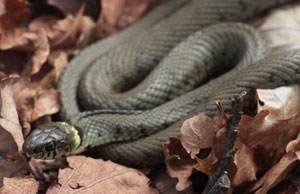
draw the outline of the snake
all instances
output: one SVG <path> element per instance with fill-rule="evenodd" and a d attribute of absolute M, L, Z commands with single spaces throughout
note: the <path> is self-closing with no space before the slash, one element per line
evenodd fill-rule
<path fill-rule="evenodd" d="M 225 112 L 229 113 L 231 109 L 231 99 L 241 93 L 246 92 L 244 108 L 253 106 L 256 88 L 268 89 L 300 82 L 300 50 L 296 49 L 272 53 L 268 43 L 259 31 L 245 23 L 254 17 L 274 7 L 289 1 L 287 0 L 167 0 L 146 15 L 138 22 L 116 34 L 92 44 L 83 50 L 71 60 L 59 81 L 58 88 L 61 92 L 62 104 L 62 109 L 59 114 L 61 119 L 55 122 L 50 122 L 32 131 L 23 144 L 23 150 L 29 157 L 41 159 L 55 159 L 94 150 L 105 160 L 109 160 L 129 166 L 145 167 L 159 164 L 164 161 L 164 155 L 163 146 L 170 136 L 180 136 L 180 130 L 184 121 L 201 112 L 211 117 L 219 113 L 214 101 L 219 100 Z"/>

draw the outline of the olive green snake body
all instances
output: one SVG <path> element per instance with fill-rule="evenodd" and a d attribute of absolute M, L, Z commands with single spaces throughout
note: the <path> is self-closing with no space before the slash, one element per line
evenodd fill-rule
<path fill-rule="evenodd" d="M 180 128 L 184 120 L 200 112 L 212 116 L 218 113 L 214 102 L 219 99 L 225 112 L 230 111 L 232 98 L 245 90 L 249 95 L 245 101 L 250 103 L 253 92 L 256 88 L 273 88 L 294 83 L 300 81 L 300 50 L 294 50 L 270 56 L 267 43 L 254 28 L 237 22 L 243 22 L 272 7 L 288 1 L 280 0 L 259 1 L 255 0 L 169 0 L 157 8 L 139 22 L 118 34 L 96 43 L 85 49 L 70 62 L 59 83 L 63 105 L 60 115 L 68 124 L 51 124 L 49 128 L 54 126 L 64 128 L 74 127 L 79 133 L 75 135 L 79 143 L 69 147 L 66 152 L 79 153 L 91 148 L 96 147 L 103 158 L 131 166 L 148 166 L 162 162 L 164 158 L 162 145 L 167 142 L 168 136 L 180 136 Z M 41 141 L 43 132 L 33 132 L 26 142 L 24 148 L 27 152 L 31 152 L 34 143 L 30 139 Z M 52 139 L 56 139 L 56 135 L 49 135 Z"/>

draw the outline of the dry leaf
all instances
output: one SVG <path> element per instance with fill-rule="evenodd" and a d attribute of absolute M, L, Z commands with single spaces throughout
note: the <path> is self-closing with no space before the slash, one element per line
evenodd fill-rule
<path fill-rule="evenodd" d="M 41 67 L 46 61 L 50 51 L 49 43 L 45 33 L 42 29 L 38 29 L 35 31 L 31 31 L 25 28 L 20 27 L 21 22 L 26 19 L 30 16 L 30 11 L 28 8 L 29 3 L 27 1 L 14 0 L 10 1 L 4 1 L 5 3 L 2 2 L 3 7 L 7 10 L 0 16 L 0 28 L 1 42 L 0 47 L 2 50 L 13 49 L 24 53 L 26 60 L 22 61 L 23 75 L 29 76 L 38 72 Z M 11 62 L 8 66 L 12 66 Z"/>
<path fill-rule="evenodd" d="M 25 127 L 27 122 L 31 119 L 30 118 L 33 107 L 34 102 L 33 99 L 36 93 L 36 91 L 31 88 L 30 87 L 30 80 L 27 78 L 19 78 L 13 85 L 14 98 L 16 102 L 17 110 L 20 118 L 21 124 Z M 28 131 L 31 129 L 25 129 Z"/>
<path fill-rule="evenodd" d="M 96 17 L 99 15 L 100 9 L 100 1 L 98 0 L 91 0 L 85 1 L 87 0 L 47 0 L 47 3 L 58 8 L 66 15 L 71 14 L 75 15 L 78 11 L 84 2 L 85 4 L 86 2 L 85 15 L 89 15 L 95 18 Z"/>
<path fill-rule="evenodd" d="M 260 32 L 263 34 L 270 44 L 271 47 L 276 47 L 284 45 L 291 45 L 300 44 L 300 37 L 299 35 L 300 27 L 299 23 L 300 19 L 300 5 L 299 3 L 295 3 L 276 9 L 264 19 L 263 23 L 259 28 Z"/>
<path fill-rule="evenodd" d="M 58 90 L 53 89 L 58 79 L 55 74 L 55 69 L 41 79 L 34 82 L 30 82 L 30 80 L 26 78 L 21 78 L 16 81 L 13 85 L 14 97 L 16 101 L 18 113 L 20 117 L 20 120 L 24 129 L 25 129 L 24 133 L 26 134 L 30 131 L 30 127 L 27 122 L 32 122 L 46 115 L 57 113 L 60 109 L 61 106 L 60 93 Z"/>
<path fill-rule="evenodd" d="M 48 40 L 46 36 L 46 32 L 42 29 L 40 29 L 33 34 L 31 34 L 32 38 L 28 39 L 29 40 L 33 42 L 33 48 L 34 50 L 32 56 L 25 65 L 25 67 L 22 73 L 23 76 L 29 76 L 35 74 L 40 71 L 40 70 L 42 66 L 47 60 L 50 53 L 50 46 Z M 27 50 L 28 45 L 23 45 L 24 49 Z M 27 34 L 30 34 L 28 33 L 23 35 L 25 38 Z"/>
<path fill-rule="evenodd" d="M 175 187 L 177 183 L 177 179 L 175 178 L 170 177 L 167 173 L 167 169 L 164 167 L 157 167 L 159 168 L 155 168 L 148 176 L 150 179 L 155 188 L 159 191 L 160 194 L 187 194 L 185 193 L 193 194 L 191 186 L 189 191 L 177 191 Z"/>
<path fill-rule="evenodd" d="M 28 166 L 27 166 L 26 162 L 22 159 L 18 153 L 18 148 L 13 138 L 10 133 L 1 128 L 0 129 L 0 179 L 0 188 L 2 185 L 3 177 L 9 177 L 14 176 L 17 174 L 25 174 L 29 172 Z"/>
<path fill-rule="evenodd" d="M 60 184 L 53 185 L 48 189 L 47 194 L 84 193 L 100 193 L 104 194 L 117 193 L 123 194 L 124 193 L 141 193 L 145 194 L 150 193 L 158 193 L 155 189 L 149 186 L 149 179 L 139 171 L 116 164 L 109 161 L 104 161 L 100 159 L 94 159 L 83 156 L 73 156 L 67 158 L 70 168 L 61 169 L 59 173 L 58 181 Z M 17 193 L 36 193 L 38 188 L 38 182 L 31 178 L 25 177 L 20 178 L 4 178 L 4 185 L 0 191 L 2 193 L 10 193 L 13 191 L 17 191 Z"/>
<path fill-rule="evenodd" d="M 45 115 L 50 115 L 56 113 L 60 110 L 61 106 L 60 96 L 60 92 L 54 89 L 50 89 L 40 94 L 37 94 L 34 99 L 34 107 L 33 111 L 31 115 L 30 122 L 32 122 Z"/>
<path fill-rule="evenodd" d="M 1 1 L 1 6 L 2 8 L 0 18 L 0 32 L 1 36 L 0 47 L 2 50 L 9 49 L 15 47 L 19 45 L 23 45 L 27 43 L 27 40 L 22 35 L 25 31 L 24 29 L 20 28 L 19 27 L 20 22 L 25 19 L 29 18 L 31 14 L 29 8 L 28 10 L 28 5 L 29 5 L 27 1 L 15 0 L 11 0 L 7 1 Z"/>
<path fill-rule="evenodd" d="M 10 84 L 12 78 L 8 78 L 1 81 L 0 82 L 1 105 L 0 132 L 0 187 L 2 184 L 2 177 L 9 177 L 13 175 L 18 173 L 21 169 L 25 169 L 26 172 L 28 172 L 26 163 L 20 155 L 18 154 L 22 147 L 24 140 L 21 127 L 19 121 L 16 109 L 16 105 L 13 97 L 13 93 L 11 83 Z"/>
<path fill-rule="evenodd" d="M 16 105 L 14 100 L 12 87 L 10 81 L 11 83 L 11 78 L 7 78 L 9 79 L 2 80 L 0 83 L 1 104 L 1 114 L 0 123 L 1 127 L 2 127 L 12 135 L 18 147 L 18 150 L 21 151 L 24 140 L 22 132 L 22 129 L 19 123 L 19 120 L 16 108 Z"/>
<path fill-rule="evenodd" d="M 277 164 L 272 167 L 268 172 L 264 174 L 265 175 L 248 190 L 252 192 L 256 190 L 256 194 L 265 193 L 275 186 L 283 180 L 287 178 L 287 176 L 292 169 L 297 165 L 299 164 L 300 156 L 300 132 L 295 140 L 290 141 L 286 147 L 286 153 Z"/>
<path fill-rule="evenodd" d="M 163 0 L 142 0 L 144 1 L 136 0 L 101 0 L 101 5 L 102 9 L 101 14 L 97 23 L 98 23 L 100 35 L 105 36 L 112 34 L 122 29 L 135 22 L 139 19 L 151 8 Z"/>
<path fill-rule="evenodd" d="M 279 120 L 286 119 L 290 118 L 299 112 L 300 112 L 300 85 L 298 84 L 292 84 L 294 85 L 280 87 L 273 89 L 257 89 L 258 106 L 257 111 L 259 112 L 263 110 L 267 110 L 271 113 L 265 118 L 268 120 Z"/>
<path fill-rule="evenodd" d="M 32 178 L 30 177 L 24 177 L 22 178 L 4 178 L 4 185 L 1 189 L 0 187 L 0 193 L 3 194 L 21 193 L 32 194 L 36 194 L 37 192 L 38 186 L 38 182 Z"/>
<path fill-rule="evenodd" d="M 236 143 L 237 153 L 235 154 L 234 163 L 236 166 L 236 172 L 232 182 L 233 188 L 246 182 L 256 180 L 256 174 L 264 172 L 278 162 L 278 161 L 285 152 L 286 145 L 296 136 L 300 129 L 300 113 L 291 118 L 284 120 L 273 121 L 264 119 L 268 115 L 268 111 L 262 111 L 254 117 L 243 115 L 239 125 L 239 129 L 240 134 L 237 139 Z M 188 180 L 189 177 L 182 173 L 183 169 L 192 167 L 183 162 L 195 156 L 198 164 L 193 166 L 198 170 L 209 175 L 215 172 L 222 157 L 225 146 L 226 131 L 219 115 L 213 118 L 209 118 L 202 113 L 186 121 L 182 128 L 182 135 L 181 142 L 171 142 L 170 147 L 174 147 L 182 144 L 186 151 L 190 154 L 190 158 L 186 157 L 181 161 L 179 156 L 184 155 L 182 150 L 178 151 L 174 150 L 167 158 L 177 158 L 176 165 L 174 165 L 167 160 L 167 164 L 169 173 L 172 177 L 176 177 L 180 180 L 177 186 L 184 188 L 181 182 Z M 189 173 L 193 170 L 190 168 Z"/>
<path fill-rule="evenodd" d="M 217 131 L 225 125 L 225 121 L 224 120 L 221 116 L 217 116 L 212 119 L 204 114 L 202 113 L 201 113 L 194 117 L 193 117 L 186 122 L 183 123 L 181 133 L 182 134 L 181 141 L 182 144 L 185 149 L 191 156 L 194 159 L 197 154 L 199 154 L 200 149 L 211 148 L 213 145 L 214 141 Z"/>
<path fill-rule="evenodd" d="M 176 190 L 182 191 L 186 189 L 191 186 L 191 182 L 189 179 L 190 175 L 191 177 L 192 172 L 196 165 L 197 164 L 195 160 L 191 158 L 189 154 L 185 151 L 181 143 L 179 138 L 175 137 L 169 137 L 168 141 L 164 146 L 165 157 L 166 157 L 165 161 L 167 166 L 167 170 L 169 175 L 174 178 L 178 178 L 178 182 L 176 186 Z"/>
<path fill-rule="evenodd" d="M 254 117 L 251 117 L 243 115 L 240 122 L 239 129 L 240 134 L 238 138 L 236 143 L 236 147 L 238 150 L 235 155 L 234 162 L 237 168 L 237 171 L 233 180 L 232 185 L 237 186 L 247 181 L 251 181 L 256 180 L 256 173 L 265 171 L 276 163 L 285 152 L 285 147 L 289 141 L 293 139 L 299 131 L 300 127 L 299 116 L 300 118 L 300 113 L 295 116 L 291 118 L 286 120 L 271 121 L 264 119 L 268 115 L 268 111 L 263 111 L 259 113 Z"/>
<path fill-rule="evenodd" d="M 81 48 L 87 45 L 90 41 L 94 39 L 93 31 L 95 27 L 95 23 L 87 16 L 82 16 L 82 10 L 75 16 L 71 15 L 67 15 L 64 19 L 59 19 L 53 16 L 43 16 L 39 17 L 34 20 L 29 24 L 29 28 L 31 31 L 35 31 L 39 29 L 45 30 L 47 38 L 49 39 L 52 51 L 59 49 L 63 49 L 64 51 L 68 51 L 69 54 L 73 54 L 77 52 Z"/>
<path fill-rule="evenodd" d="M 54 66 L 55 79 L 55 83 L 57 83 L 64 70 L 67 65 L 68 61 L 68 55 L 65 51 L 61 51 L 57 50 L 59 51 L 54 51 L 50 54 L 48 63 Z"/>
<path fill-rule="evenodd" d="M 74 156 L 67 159 L 71 168 L 60 170 L 59 175 L 59 182 L 61 186 L 57 185 L 49 189 L 47 193 L 104 193 L 110 194 L 111 193 L 157 193 L 157 191 L 149 186 L 149 179 L 145 177 L 142 173 L 134 169 L 129 168 L 113 163 L 109 161 L 104 162 L 103 160 L 99 159 L 98 160 L 81 156 Z"/>
<path fill-rule="evenodd" d="M 300 154 L 299 152 L 289 152 L 281 158 L 281 160 L 275 165 L 266 173 L 264 175 L 250 190 L 249 192 L 252 192 L 256 190 L 255 194 L 262 194 L 266 193 L 275 186 L 287 177 L 287 175 L 295 166 L 299 164 Z"/>

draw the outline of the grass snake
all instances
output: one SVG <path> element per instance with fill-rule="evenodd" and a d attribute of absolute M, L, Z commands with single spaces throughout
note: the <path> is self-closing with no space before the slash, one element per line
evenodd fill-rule
<path fill-rule="evenodd" d="M 273 88 L 294 83 L 300 81 L 300 50 L 292 50 L 274 55 L 270 54 L 267 42 L 254 28 L 238 22 L 244 22 L 274 6 L 287 2 L 287 0 L 168 0 L 147 15 L 137 23 L 117 34 L 95 43 L 85 49 L 71 61 L 60 80 L 58 88 L 61 90 L 63 106 L 60 115 L 63 121 L 49 123 L 38 129 L 34 130 L 27 138 L 23 146 L 25 153 L 34 158 L 51 159 L 79 153 L 95 147 L 103 158 L 131 166 L 148 166 L 162 162 L 164 158 L 162 146 L 167 140 L 169 136 L 180 136 L 180 128 L 183 121 L 201 111 L 212 117 L 219 112 L 214 104 L 215 100 L 220 100 L 225 111 L 229 111 L 231 106 L 231 98 L 245 91 L 249 94 L 245 101 L 249 104 L 253 98 L 253 91 L 257 88 Z"/>

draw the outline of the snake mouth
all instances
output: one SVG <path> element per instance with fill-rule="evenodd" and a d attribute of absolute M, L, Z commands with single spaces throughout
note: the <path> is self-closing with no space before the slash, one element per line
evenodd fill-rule
<path fill-rule="evenodd" d="M 26 152 L 25 155 L 29 158 L 39 159 L 48 160 L 52 160 L 54 159 L 56 155 L 56 151 L 52 151 L 48 152 L 42 152 L 32 153 Z"/>
<path fill-rule="evenodd" d="M 41 159 L 43 157 L 43 153 L 42 152 L 34 153 L 27 153 L 29 152 L 25 153 L 25 154 L 28 158 Z"/>

